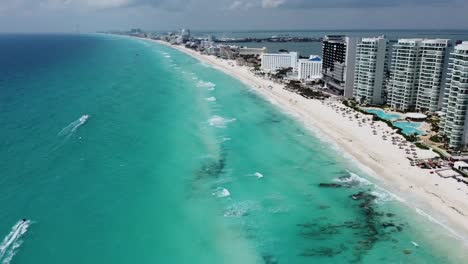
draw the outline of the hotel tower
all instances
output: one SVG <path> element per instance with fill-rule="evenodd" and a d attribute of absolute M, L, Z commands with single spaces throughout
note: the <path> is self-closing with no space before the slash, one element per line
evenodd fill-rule
<path fill-rule="evenodd" d="M 468 117 L 467 113 L 468 103 L 468 41 L 465 41 L 456 46 L 450 57 L 446 88 L 443 100 L 443 114 L 440 126 L 440 133 L 448 139 L 448 147 L 453 150 L 466 149 L 468 141 Z"/>

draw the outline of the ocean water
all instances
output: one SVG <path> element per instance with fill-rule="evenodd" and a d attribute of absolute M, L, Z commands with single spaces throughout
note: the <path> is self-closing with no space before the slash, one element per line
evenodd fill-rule
<path fill-rule="evenodd" d="M 317 132 L 310 132 L 288 114 L 284 113 L 236 80 L 171 48 L 140 40 L 100 35 L 0 35 L 0 263 L 288 263 L 462 263 L 466 253 L 461 236 L 443 227 L 445 220 L 422 208 L 417 210 L 403 201 L 412 201 L 410 195 L 399 198 L 390 194 L 389 189 Z"/>

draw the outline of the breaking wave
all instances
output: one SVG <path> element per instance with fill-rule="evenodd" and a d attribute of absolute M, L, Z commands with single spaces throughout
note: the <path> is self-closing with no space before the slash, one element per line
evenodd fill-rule
<path fill-rule="evenodd" d="M 347 171 L 348 175 L 344 176 L 334 179 L 335 182 L 338 182 L 346 184 L 351 186 L 364 185 L 372 185 L 372 183 L 366 179 L 361 177 L 355 173 L 351 172 L 352 171 Z"/>
<path fill-rule="evenodd" d="M 254 202 L 250 201 L 242 201 L 229 206 L 225 209 L 223 216 L 226 217 L 232 217 L 234 218 L 239 217 L 246 216 L 252 211 L 259 210 L 260 208 L 258 204 Z"/>
<path fill-rule="evenodd" d="M 209 125 L 212 126 L 220 128 L 225 128 L 227 124 L 233 122 L 237 120 L 235 118 L 231 119 L 226 119 L 220 116 L 216 116 L 216 115 L 212 117 L 208 120 Z"/>
<path fill-rule="evenodd" d="M 252 175 L 260 179 L 261 178 L 265 177 L 264 176 L 263 174 L 259 172 L 256 172 Z"/>
<path fill-rule="evenodd" d="M 199 82 L 198 80 L 197 87 L 202 88 L 207 88 L 209 90 L 214 90 L 216 85 L 217 84 L 215 84 L 211 82 L 207 82 L 200 80 Z"/>
<path fill-rule="evenodd" d="M 218 188 L 211 194 L 219 198 L 229 197 L 230 195 L 230 193 L 228 189 L 224 188 Z"/>
<path fill-rule="evenodd" d="M 397 200 L 401 202 L 405 200 L 400 197 L 377 185 L 362 177 L 357 174 L 347 170 L 348 175 L 344 176 L 334 179 L 335 182 L 341 183 L 349 187 L 360 186 L 373 186 L 374 190 L 369 193 L 376 197 L 375 202 L 378 203 L 382 203 Z"/>
<path fill-rule="evenodd" d="M 217 100 L 215 97 L 209 97 L 204 99 L 207 100 L 205 101 L 213 102 Z"/>
<path fill-rule="evenodd" d="M 9 234 L 5 237 L 0 245 L 0 260 L 2 264 L 9 264 L 10 262 L 16 254 L 18 249 L 23 242 L 22 238 L 27 231 L 29 226 L 30 226 L 31 222 L 30 220 L 20 220 L 13 226 Z"/>

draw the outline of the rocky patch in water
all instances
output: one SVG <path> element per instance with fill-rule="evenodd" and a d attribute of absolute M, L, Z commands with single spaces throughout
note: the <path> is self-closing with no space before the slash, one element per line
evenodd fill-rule
<path fill-rule="evenodd" d="M 328 223 L 322 219 L 315 219 L 315 221 L 298 224 L 299 231 L 299 235 L 306 239 L 317 241 L 324 241 L 321 247 L 309 248 L 305 248 L 299 255 L 305 257 L 334 257 L 352 249 L 354 258 L 353 262 L 359 263 L 367 252 L 371 250 L 378 241 L 391 241 L 398 244 L 398 241 L 392 238 L 391 234 L 402 231 L 405 225 L 394 222 L 394 213 L 385 213 L 377 211 L 375 200 L 377 197 L 366 191 L 361 191 L 349 196 L 349 198 L 356 202 L 355 208 L 358 210 L 361 216 L 358 220 L 352 221 L 348 221 L 338 224 Z M 336 240 L 336 236 L 344 235 L 344 233 L 349 233 L 350 230 L 356 236 L 356 240 L 330 247 L 322 246 L 327 244 L 327 239 L 331 243 Z M 342 184 L 332 183 L 321 183 L 318 187 L 336 189 L 346 187 Z"/>

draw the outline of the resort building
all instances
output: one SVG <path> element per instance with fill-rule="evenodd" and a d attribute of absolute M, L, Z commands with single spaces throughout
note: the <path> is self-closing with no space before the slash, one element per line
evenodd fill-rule
<path fill-rule="evenodd" d="M 322 59 L 318 56 L 314 55 L 311 55 L 309 59 L 300 59 L 298 62 L 298 79 L 306 81 L 320 79 L 322 76 Z"/>
<path fill-rule="evenodd" d="M 416 104 L 417 89 L 420 66 L 420 50 L 422 39 L 400 39 L 393 47 L 391 63 L 390 76 L 389 81 L 387 85 L 388 95 L 387 97 L 388 101 L 387 103 L 393 108 L 403 111 L 408 111 L 413 110 Z"/>
<path fill-rule="evenodd" d="M 467 113 L 468 103 L 468 41 L 465 41 L 456 46 L 450 57 L 449 63 L 449 67 L 447 75 L 447 81 L 442 106 L 443 115 L 442 116 L 440 126 L 440 133 L 448 139 L 448 144 L 449 148 L 455 150 L 466 149 L 468 141 L 468 117 Z"/>
<path fill-rule="evenodd" d="M 427 111 L 433 113 L 441 109 L 446 85 L 447 71 L 450 52 L 452 48 L 452 44 L 450 40 L 446 39 L 436 39 L 432 40 L 423 40 L 421 48 L 421 57 L 418 89 L 416 103 L 416 110 L 423 112 Z"/>
<path fill-rule="evenodd" d="M 448 52 L 450 45 L 450 41 L 446 39 L 401 39 L 393 47 L 390 76 L 387 86 L 388 92 L 388 104 L 394 108 L 403 111 L 411 111 L 415 109 L 424 112 L 434 112 L 440 109 L 443 94 L 440 92 L 444 90 L 446 74 L 445 67 L 448 62 Z"/>
<path fill-rule="evenodd" d="M 381 37 L 369 38 L 364 38 L 357 44 L 356 57 L 354 88 L 353 94 L 355 99 L 362 103 L 377 105 L 383 104 L 385 100 L 385 94 L 384 87 L 385 77 L 388 70 L 388 42 L 382 35 Z"/>
<path fill-rule="evenodd" d="M 202 40 L 200 43 L 199 47 L 202 49 L 207 49 L 211 47 L 215 46 L 215 42 L 211 40 Z"/>
<path fill-rule="evenodd" d="M 178 44 L 182 44 L 188 42 L 190 38 L 190 30 L 186 29 L 181 29 L 180 32 L 179 36 L 177 37 L 176 42 Z"/>
<path fill-rule="evenodd" d="M 290 52 L 288 53 L 265 53 L 261 55 L 261 69 L 263 70 L 270 71 L 274 71 L 285 68 L 292 68 L 295 72 L 297 69 L 298 53 L 296 52 Z"/>
<path fill-rule="evenodd" d="M 239 55 L 242 56 L 247 56 L 249 55 L 258 56 L 268 52 L 266 47 L 260 48 L 255 48 L 241 47 L 239 50 Z"/>
<path fill-rule="evenodd" d="M 323 78 L 327 86 L 331 88 L 342 92 L 346 98 L 351 98 L 353 95 L 354 79 L 356 51 L 356 46 L 359 39 L 338 35 L 327 35 L 322 42 L 322 48 L 323 64 L 322 68 Z"/>

